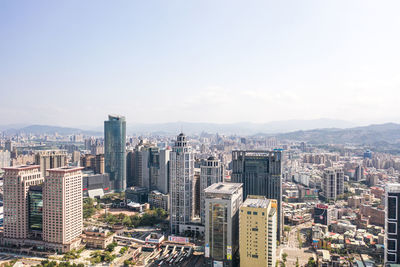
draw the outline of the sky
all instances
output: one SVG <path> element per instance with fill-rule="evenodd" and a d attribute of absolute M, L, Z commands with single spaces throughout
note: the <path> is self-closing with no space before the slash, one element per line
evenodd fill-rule
<path fill-rule="evenodd" d="M 69 0 L 61 1 L 0 0 L 0 125 L 20 123 L 88 127 L 102 126 L 109 113 L 125 115 L 129 123 L 156 123 L 182 121 L 197 122 L 230 123 L 247 121 L 259 123 L 282 120 L 327 118 L 366 123 L 400 122 L 400 1 L 337 0 L 333 1 L 307 0 L 260 1 L 212 0 L 155 0 L 137 1 Z"/>

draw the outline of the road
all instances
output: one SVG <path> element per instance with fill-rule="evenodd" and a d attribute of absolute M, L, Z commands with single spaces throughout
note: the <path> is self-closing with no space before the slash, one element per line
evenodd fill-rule
<path fill-rule="evenodd" d="M 285 253 L 288 255 L 286 265 L 288 267 L 295 266 L 298 258 L 300 266 L 308 262 L 308 258 L 312 257 L 316 258 L 316 255 L 308 248 L 300 248 L 298 240 L 298 234 L 300 230 L 306 228 L 310 228 L 312 224 L 311 222 L 307 222 L 296 226 L 293 226 L 288 234 L 287 242 L 280 246 L 279 259 L 282 260 L 282 254 Z M 304 241 L 304 238 L 301 239 Z"/>

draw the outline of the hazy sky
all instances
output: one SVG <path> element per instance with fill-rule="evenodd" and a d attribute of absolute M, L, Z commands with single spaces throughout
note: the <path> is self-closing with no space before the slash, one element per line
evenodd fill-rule
<path fill-rule="evenodd" d="M 0 124 L 21 123 L 34 123 L 73 126 L 101 126 L 108 113 L 126 114 L 128 122 L 161 122 L 182 121 L 205 122 L 237 122 L 241 121 L 266 122 L 277 120 L 327 118 L 369 122 L 400 121 L 400 1 L 338 1 L 305 0 L 281 1 L 184 0 L 136 1 L 67 0 L 63 1 L 2 0 L 0 4 Z"/>

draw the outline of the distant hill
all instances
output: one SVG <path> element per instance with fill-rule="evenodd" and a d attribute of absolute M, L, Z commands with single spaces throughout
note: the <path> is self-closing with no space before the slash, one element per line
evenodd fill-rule
<path fill-rule="evenodd" d="M 58 126 L 40 125 L 31 125 L 26 127 L 18 128 L 12 128 L 4 129 L 3 131 L 7 134 L 12 134 L 23 133 L 30 134 L 28 133 L 35 134 L 53 134 L 57 133 L 61 135 L 66 135 L 81 134 L 93 136 L 103 136 L 102 132 L 93 131 L 89 131 L 76 128 L 62 127 Z"/>
<path fill-rule="evenodd" d="M 330 128 L 332 129 L 318 129 L 303 131 L 297 131 L 275 135 L 280 139 L 304 141 L 309 143 L 318 144 L 347 144 L 370 145 L 400 144 L 400 124 L 390 123 L 374 125 L 344 129 Z"/>
<path fill-rule="evenodd" d="M 139 134 L 161 132 L 167 134 L 175 134 L 181 131 L 181 130 L 187 134 L 198 134 L 202 132 L 226 134 L 252 135 L 258 133 L 265 133 L 272 134 L 302 130 L 307 130 L 319 128 L 347 128 L 357 126 L 353 123 L 341 120 L 323 119 L 318 119 L 316 120 L 298 120 L 276 121 L 265 123 L 258 123 L 244 122 L 227 124 L 209 123 L 174 122 L 169 123 L 149 124 L 128 124 L 127 132 Z"/>

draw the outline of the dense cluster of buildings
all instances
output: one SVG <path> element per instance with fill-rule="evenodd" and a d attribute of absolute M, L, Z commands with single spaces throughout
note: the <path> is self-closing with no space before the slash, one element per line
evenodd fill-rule
<path fill-rule="evenodd" d="M 297 226 L 311 221 L 309 234 L 304 241 L 312 249 L 329 251 L 332 255 L 322 253 L 325 262 L 342 262 L 343 251 L 351 253 L 361 252 L 370 255 L 375 262 L 400 263 L 399 225 L 400 189 L 400 158 L 392 155 L 372 152 L 363 148 L 333 146 L 328 149 L 317 147 L 301 142 L 279 142 L 274 138 L 229 136 L 202 134 L 189 139 L 182 133 L 176 136 L 126 137 L 126 120 L 123 116 L 110 115 L 104 123 L 104 138 L 98 138 L 75 135 L 68 137 L 71 143 L 65 142 L 62 136 L 41 137 L 40 142 L 27 142 L 21 137 L 0 140 L 0 166 L 3 170 L 4 229 L 1 236 L 1 244 L 7 246 L 27 246 L 64 252 L 76 247 L 82 242 L 101 249 L 112 241 L 106 231 L 87 230 L 82 234 L 82 197 L 96 198 L 112 192 L 125 192 L 125 204 L 140 211 L 145 207 L 160 208 L 169 212 L 170 234 L 178 236 L 202 236 L 206 266 L 234 266 L 239 262 L 245 266 L 274 266 L 279 258 L 277 254 L 278 244 L 287 242 L 287 235 L 284 231 L 284 224 Z M 46 140 L 63 140 L 57 148 L 45 146 Z"/>

